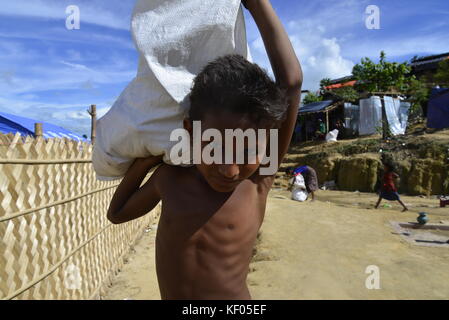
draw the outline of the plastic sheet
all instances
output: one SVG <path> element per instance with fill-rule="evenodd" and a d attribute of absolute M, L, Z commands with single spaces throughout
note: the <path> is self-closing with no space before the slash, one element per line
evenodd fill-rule
<path fill-rule="evenodd" d="M 354 133 L 358 133 L 359 131 L 360 108 L 358 105 L 354 105 L 350 103 L 345 103 L 344 106 L 345 126 L 346 128 L 351 129 Z"/>
<path fill-rule="evenodd" d="M 390 131 L 393 135 L 397 135 L 404 134 L 405 132 L 405 127 L 403 131 L 398 117 L 398 113 L 400 102 L 398 99 L 394 99 L 391 97 L 385 96 L 384 99 L 386 117 L 388 122 Z"/>
<path fill-rule="evenodd" d="M 382 105 L 380 97 L 376 96 L 373 96 L 367 99 L 360 99 L 360 110 L 359 133 L 361 135 L 371 135 L 377 132 L 382 129 Z"/>
<path fill-rule="evenodd" d="M 449 128 L 449 89 L 435 89 L 432 91 L 432 95 L 428 105 L 427 124 L 428 127 L 438 129 Z"/>
<path fill-rule="evenodd" d="M 394 135 L 400 135 L 405 134 L 408 118 L 408 114 L 410 107 L 410 103 L 402 102 L 398 99 L 394 99 L 388 96 L 384 97 L 385 109 L 387 119 L 389 126 L 390 132 Z"/>

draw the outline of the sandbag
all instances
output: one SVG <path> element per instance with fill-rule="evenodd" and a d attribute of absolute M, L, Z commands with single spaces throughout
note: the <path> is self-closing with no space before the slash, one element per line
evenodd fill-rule
<path fill-rule="evenodd" d="M 138 0 L 135 6 L 131 23 L 131 30 L 134 42 L 139 54 L 139 61 L 137 75 L 125 89 L 109 111 L 97 121 L 96 138 L 92 160 L 98 180 L 110 180 L 122 178 L 135 158 L 153 155 L 164 155 L 164 162 L 171 164 L 169 157 L 171 147 L 178 142 L 170 142 L 170 133 L 175 129 L 184 127 L 182 123 L 189 109 L 188 95 L 194 78 L 208 62 L 228 54 L 239 54 L 251 61 L 246 38 L 246 32 L 243 13 L 239 0 Z"/>
<path fill-rule="evenodd" d="M 304 178 L 301 174 L 297 174 L 293 179 L 292 193 L 291 194 L 292 200 L 300 201 L 301 202 L 305 201 L 308 197 L 308 193 L 306 187 Z"/>

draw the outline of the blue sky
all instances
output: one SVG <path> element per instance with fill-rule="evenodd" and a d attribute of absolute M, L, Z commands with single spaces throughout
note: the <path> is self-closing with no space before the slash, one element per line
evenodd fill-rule
<path fill-rule="evenodd" d="M 16 0 L 2 2 L 0 9 L 0 110 L 57 124 L 81 134 L 89 134 L 89 116 L 85 111 L 90 104 L 96 104 L 100 115 L 104 114 L 135 75 L 137 67 L 137 55 L 129 30 L 130 18 L 135 0 Z M 449 2 L 445 0 L 313 0 L 272 0 L 273 5 L 285 26 L 303 67 L 305 79 L 303 89 L 316 90 L 319 85 L 319 80 L 325 77 L 333 78 L 349 75 L 353 66 L 366 56 L 376 59 L 382 49 L 386 51 L 388 59 L 400 62 L 408 60 L 414 56 L 449 52 Z M 258 31 L 250 15 L 246 12 L 248 39 L 254 61 L 270 71 L 269 63 Z M 81 13 L 81 28 L 77 30 L 67 30 L 65 23 L 67 16 L 65 8 L 70 5 L 78 5 Z M 367 5 L 377 5 L 380 10 L 380 30 L 368 30 L 365 26 Z"/>

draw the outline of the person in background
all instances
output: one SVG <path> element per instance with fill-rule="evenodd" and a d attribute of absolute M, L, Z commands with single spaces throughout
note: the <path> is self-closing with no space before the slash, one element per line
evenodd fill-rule
<path fill-rule="evenodd" d="M 336 122 L 335 127 L 339 132 L 339 136 L 341 140 L 342 139 L 345 137 L 346 130 L 344 122 L 340 119 L 339 118 Z"/>
<path fill-rule="evenodd" d="M 319 140 L 324 140 L 326 135 L 326 126 L 322 119 L 318 119 L 318 131 L 316 133 L 318 141 Z"/>
<path fill-rule="evenodd" d="M 318 180 L 316 172 L 312 167 L 305 165 L 306 166 L 302 166 L 295 169 L 291 168 L 287 170 L 287 174 L 291 175 L 294 177 L 300 173 L 303 177 L 305 182 L 307 192 L 312 195 L 311 196 L 313 202 L 315 199 L 315 193 L 318 189 Z"/>
<path fill-rule="evenodd" d="M 384 166 L 384 172 L 382 186 L 379 193 L 379 198 L 375 206 L 376 210 L 380 204 L 383 198 L 390 201 L 397 201 L 401 204 L 403 208 L 403 212 L 407 211 L 408 209 L 405 204 L 401 201 L 395 185 L 394 179 L 400 178 L 398 174 L 394 172 L 394 168 L 391 164 L 385 163 Z"/>

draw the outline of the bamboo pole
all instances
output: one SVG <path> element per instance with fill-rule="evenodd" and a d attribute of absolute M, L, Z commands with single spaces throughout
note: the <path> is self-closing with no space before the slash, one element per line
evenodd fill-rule
<path fill-rule="evenodd" d="M 388 136 L 388 132 L 387 129 L 388 123 L 386 115 L 386 111 L 384 97 L 383 95 L 381 99 L 382 113 L 382 139 L 385 140 L 386 140 Z"/>
<path fill-rule="evenodd" d="M 34 133 L 36 138 L 40 138 L 43 137 L 43 132 L 42 123 L 35 123 L 34 126 Z"/>
<path fill-rule="evenodd" d="M 0 159 L 0 164 L 21 164 L 25 165 L 28 164 L 32 165 L 39 164 L 61 164 L 80 163 L 90 163 L 93 161 L 90 159 L 66 159 L 56 160 L 36 159 Z"/>
<path fill-rule="evenodd" d="M 91 105 L 89 109 L 86 111 L 90 114 L 91 118 L 91 144 L 93 144 L 95 143 L 96 131 L 96 115 L 97 117 L 96 110 L 96 105 Z"/>

